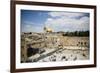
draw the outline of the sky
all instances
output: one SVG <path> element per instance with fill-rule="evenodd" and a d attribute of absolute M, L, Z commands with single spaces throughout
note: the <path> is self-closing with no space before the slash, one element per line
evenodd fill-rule
<path fill-rule="evenodd" d="M 85 31 L 89 30 L 90 18 L 90 14 L 88 13 L 80 12 L 82 13 L 78 12 L 74 12 L 62 11 L 45 11 L 29 10 L 21 10 L 21 32 L 43 32 L 43 28 L 46 27 L 51 29 L 55 32 L 63 31 L 65 32 L 80 31 Z"/>

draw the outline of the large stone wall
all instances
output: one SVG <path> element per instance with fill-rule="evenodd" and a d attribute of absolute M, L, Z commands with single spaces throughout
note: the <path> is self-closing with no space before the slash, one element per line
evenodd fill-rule
<path fill-rule="evenodd" d="M 61 37 L 60 40 L 61 38 L 61 43 L 65 46 L 88 46 L 89 44 L 89 38 L 87 37 Z"/>
<path fill-rule="evenodd" d="M 89 37 L 73 37 L 65 36 L 54 34 L 45 34 L 47 35 L 42 34 L 37 36 L 37 34 L 33 35 L 35 34 L 30 35 L 32 34 L 27 34 L 26 36 L 26 33 L 24 37 L 23 35 L 21 38 L 21 61 L 25 60 L 24 61 L 27 59 L 27 50 L 26 52 L 27 48 L 27 44 L 31 44 L 33 48 L 39 48 L 40 49 L 44 48 L 53 49 L 51 48 L 55 49 L 53 48 L 59 48 L 59 45 L 62 45 L 62 47 L 74 46 L 81 47 L 89 47 Z"/>

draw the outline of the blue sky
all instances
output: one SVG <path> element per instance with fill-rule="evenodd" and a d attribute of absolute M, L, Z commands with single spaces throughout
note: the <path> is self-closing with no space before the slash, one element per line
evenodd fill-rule
<path fill-rule="evenodd" d="M 64 32 L 69 31 L 84 31 L 89 30 L 89 22 L 90 18 L 89 13 L 83 13 L 75 12 L 71 12 L 57 11 L 59 12 L 55 11 L 44 11 L 28 10 L 21 10 L 21 31 L 24 32 L 43 32 L 43 28 L 44 26 L 51 29 L 55 32 L 62 31 L 66 31 Z"/>

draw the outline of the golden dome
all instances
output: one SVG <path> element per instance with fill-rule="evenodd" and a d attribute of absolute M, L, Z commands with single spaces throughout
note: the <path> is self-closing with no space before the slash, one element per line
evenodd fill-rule
<path fill-rule="evenodd" d="M 52 29 L 50 28 L 44 27 L 44 30 L 47 32 L 52 32 Z"/>
<path fill-rule="evenodd" d="M 52 29 L 49 28 L 45 31 L 48 32 L 52 32 Z"/>

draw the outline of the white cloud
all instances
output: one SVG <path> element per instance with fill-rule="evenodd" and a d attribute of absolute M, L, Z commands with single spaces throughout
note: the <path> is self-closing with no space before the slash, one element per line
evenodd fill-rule
<path fill-rule="evenodd" d="M 27 24 L 25 24 L 22 28 L 22 32 L 43 32 L 43 28 L 38 26 L 31 25 Z"/>
<path fill-rule="evenodd" d="M 49 17 L 45 23 L 46 26 L 54 30 L 55 31 L 78 31 L 85 30 L 89 30 L 89 17 L 85 16 L 84 17 L 84 13 L 72 13 L 58 12 L 51 12 L 48 14 L 52 16 L 51 17 L 50 19 Z M 76 19 L 76 17 L 78 17 L 81 16 L 81 18 L 80 19 Z M 58 17 L 59 18 L 54 18 L 54 17 Z"/>
<path fill-rule="evenodd" d="M 21 23 L 21 31 L 24 32 L 43 32 L 43 26 L 37 26 L 34 22 L 28 21 L 24 21 L 22 25 Z M 42 24 L 37 24 L 40 25 Z"/>
<path fill-rule="evenodd" d="M 52 18 L 48 18 L 47 21 L 52 21 L 53 19 Z"/>
<path fill-rule="evenodd" d="M 57 17 L 64 16 L 70 18 L 68 17 L 72 18 L 75 17 L 84 16 L 84 13 L 80 13 L 76 12 L 78 13 L 72 12 L 50 12 L 49 15 L 53 17 Z"/>

